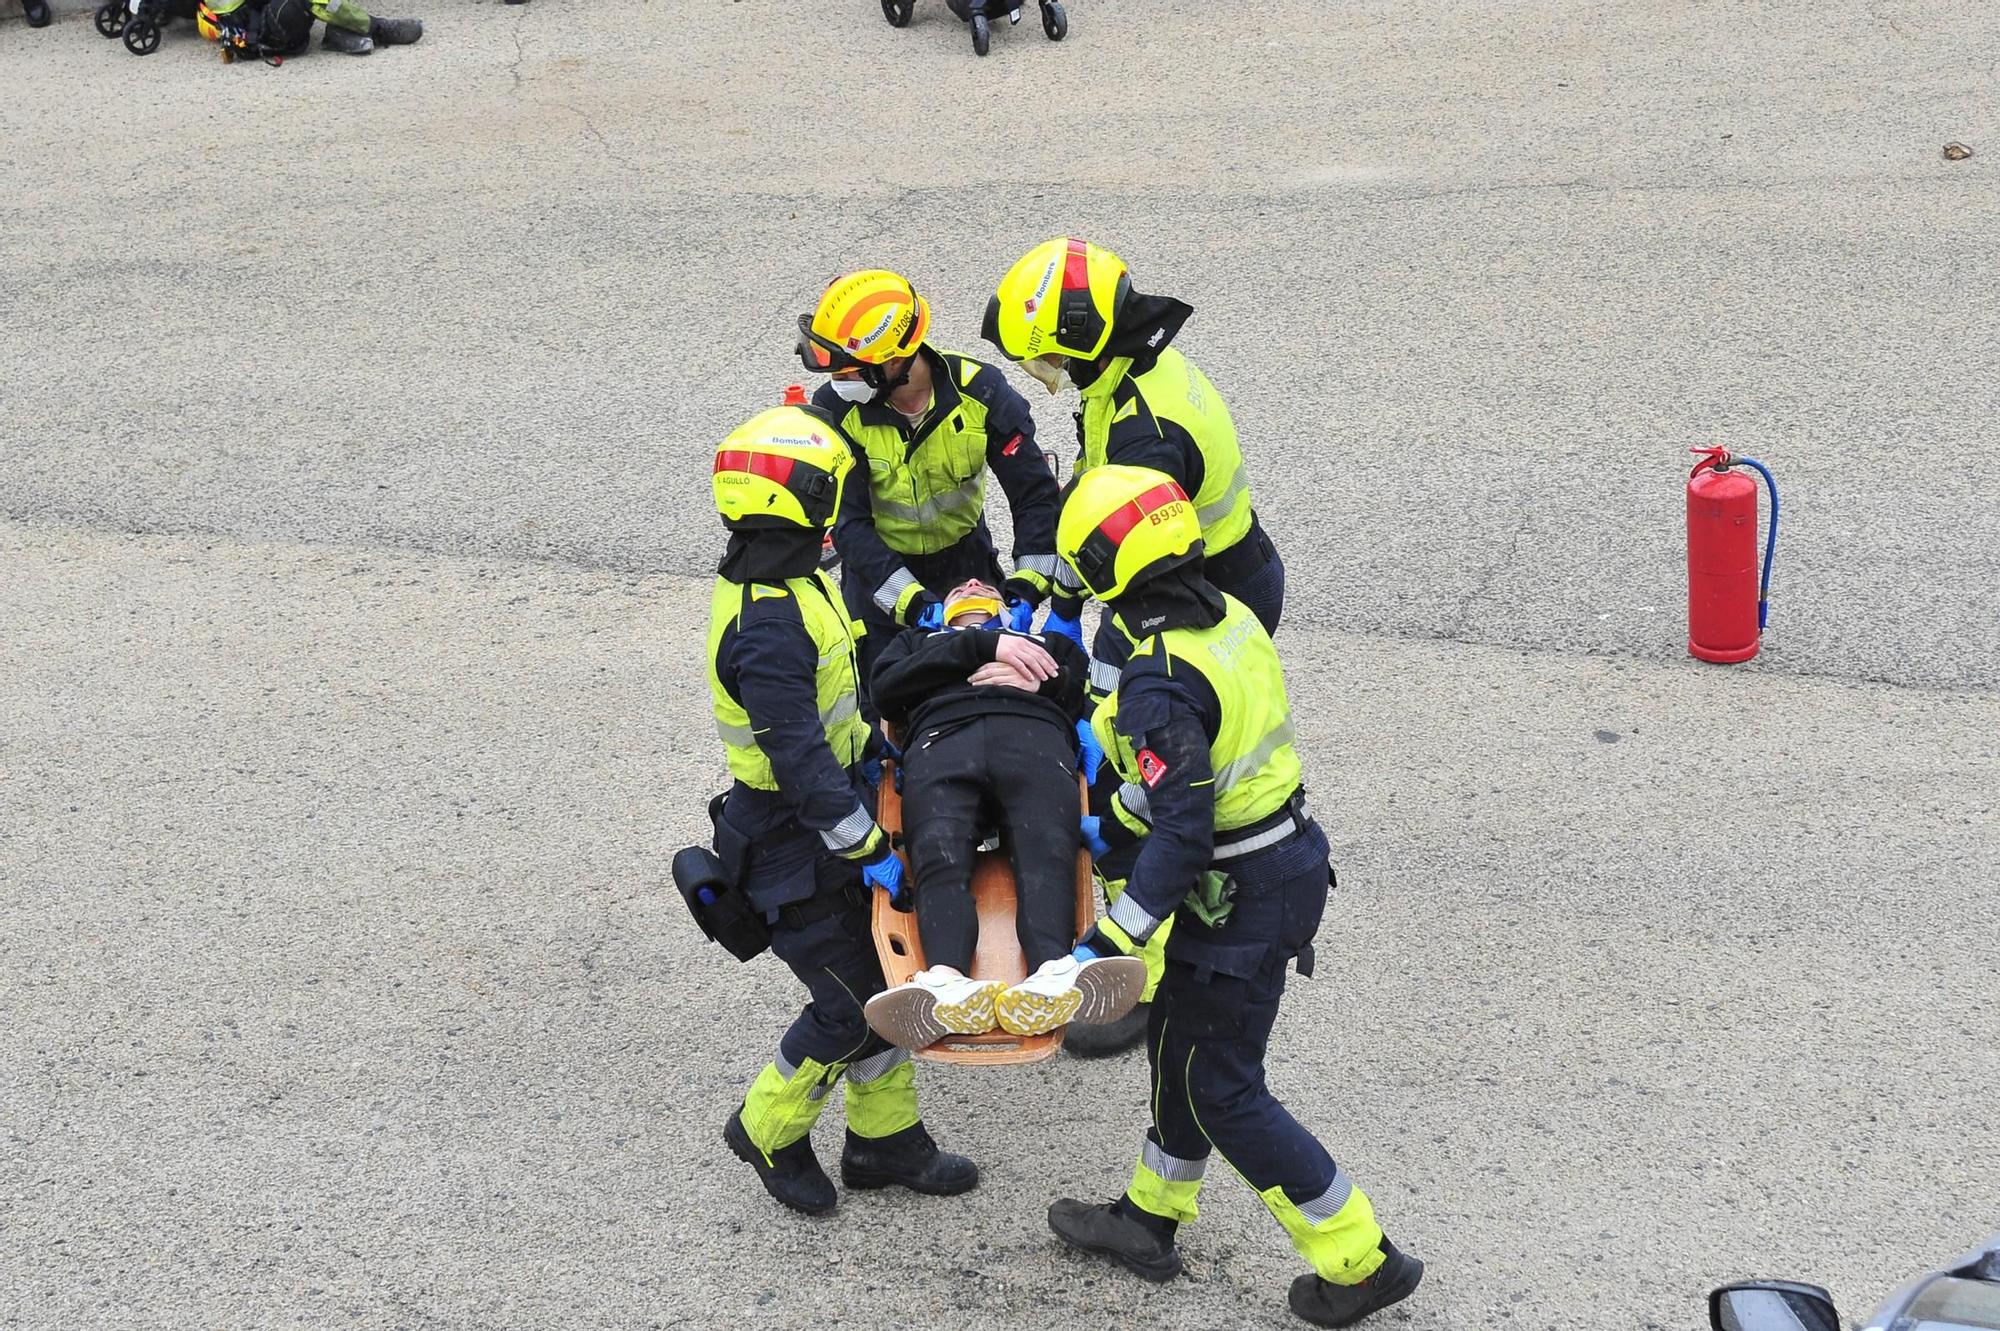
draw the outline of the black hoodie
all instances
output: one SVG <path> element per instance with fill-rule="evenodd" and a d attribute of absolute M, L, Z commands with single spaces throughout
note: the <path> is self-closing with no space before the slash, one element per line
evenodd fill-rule
<path fill-rule="evenodd" d="M 896 726 L 903 737 L 948 728 L 981 716 L 1016 715 L 1069 729 L 1083 713 L 1088 660 L 1082 649 L 1062 635 L 1014 634 L 1007 629 L 962 627 L 933 631 L 907 630 L 891 640 L 878 659 L 871 678 L 871 699 L 885 721 Z M 1046 649 L 1055 658 L 1059 672 L 1032 694 L 1009 686 L 973 686 L 966 679 L 982 665 L 996 659 L 997 646 L 1003 635 L 1025 637 Z"/>

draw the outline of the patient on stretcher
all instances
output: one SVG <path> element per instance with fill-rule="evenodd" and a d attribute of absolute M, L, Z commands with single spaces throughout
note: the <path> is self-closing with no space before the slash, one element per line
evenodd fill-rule
<path fill-rule="evenodd" d="M 953 589 L 946 598 L 944 628 L 906 631 L 884 648 L 871 677 L 872 702 L 901 738 L 904 833 L 920 941 L 928 968 L 867 1002 L 867 1019 L 881 1036 L 905 1048 L 920 1049 L 950 1034 L 977 1034 L 999 1028 L 1018 1035 L 1041 1035 L 1073 1020 L 1100 1023 L 1121 1018 L 1137 1000 L 1145 982 L 1145 964 L 1136 958 L 1073 959 L 1080 807 L 1075 726 L 1085 706 L 1086 654 L 1066 637 L 1015 632 L 1002 626 L 1000 593 L 975 579 Z M 1013 869 L 1017 901 L 1016 928 L 1030 974 L 1015 986 L 971 976 L 979 920 L 970 889 L 976 852 L 986 835 L 996 832 Z"/>

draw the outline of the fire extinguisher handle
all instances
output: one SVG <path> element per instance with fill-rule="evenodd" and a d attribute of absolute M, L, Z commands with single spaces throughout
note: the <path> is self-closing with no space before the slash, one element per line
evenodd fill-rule
<path fill-rule="evenodd" d="M 1701 456 L 1701 461 L 1697 462 L 1689 474 L 1691 478 L 1705 470 L 1727 470 L 1735 460 L 1727 449 L 1719 447 L 1691 448 L 1689 452 Z"/>

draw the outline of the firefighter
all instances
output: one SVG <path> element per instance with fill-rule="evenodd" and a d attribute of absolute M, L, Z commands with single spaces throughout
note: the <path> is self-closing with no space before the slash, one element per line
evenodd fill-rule
<path fill-rule="evenodd" d="M 351 55 L 368 55 L 378 46 L 413 44 L 422 37 L 422 21 L 414 18 L 385 18 L 372 16 L 355 0 L 206 0 L 197 26 L 212 41 L 242 35 L 246 46 L 267 56 L 295 56 L 307 50 L 314 18 L 325 23 L 322 48 Z"/>
<path fill-rule="evenodd" d="M 1305 803 L 1283 675 L 1269 636 L 1249 606 L 1209 583 L 1197 507 L 1166 473 L 1113 463 L 1094 468 L 1074 481 L 1058 522 L 1058 553 L 1134 644 L 1116 683 L 1092 719 L 1105 759 L 1083 831 L 1097 853 L 1138 839 L 1125 889 L 1078 947 L 1078 958 L 1124 954 L 1175 919 L 1146 1036 L 1152 1076 L 1152 1120 L 1129 1185 L 1119 1200 L 1098 1206 L 1064 1198 L 1049 1208 L 1050 1225 L 1067 1244 L 1111 1258 L 1147 1279 L 1165 1281 L 1180 1271 L 1176 1227 L 1195 1218 L 1197 1194 L 1212 1151 L 1251 1185 L 1311 1267 L 1290 1286 L 1290 1308 L 1317 1326 L 1346 1326 L 1411 1294 L 1424 1268 L 1385 1238 L 1368 1197 L 1266 1088 L 1264 1061 L 1290 963 L 1311 974 L 1313 944 L 1332 881 L 1327 840 Z"/>
<path fill-rule="evenodd" d="M 1034 247 L 1008 270 L 987 306 L 982 335 L 1055 394 L 1064 375 L 1079 389 L 1077 476 L 1108 462 L 1149 467 L 1170 475 L 1194 500 L 1206 550 L 1208 580 L 1249 607 L 1269 634 L 1277 631 L 1283 609 L 1284 565 L 1256 516 L 1237 435 L 1226 404 L 1205 375 L 1172 344 L 1193 309 L 1177 299 L 1139 294 L 1119 256 L 1079 238 L 1058 238 Z M 1142 1003 L 1124 1022 L 1077 1031 L 1066 1047 L 1085 1057 L 1115 1052 L 1139 1041 L 1147 1013 Z M 1092 697 L 1100 700 L 1116 678 L 1131 644 L 1106 618 L 1092 643 Z M 1081 590 L 1061 567 L 1045 631 L 1065 633 L 1081 643 Z M 1151 1001 L 1161 969 L 1159 943 L 1144 953 L 1153 981 L 1144 997 Z"/>
<path fill-rule="evenodd" d="M 800 316 L 798 352 L 807 370 L 828 375 L 812 402 L 831 413 L 855 444 L 868 473 L 846 488 L 833 539 L 843 564 L 843 587 L 854 616 L 873 629 L 862 641 L 863 679 L 870 678 L 874 658 L 898 626 L 940 627 L 944 591 L 974 577 L 1002 588 L 1010 627 L 1024 631 L 1052 588 L 1057 487 L 1052 470 L 1038 446 L 1029 406 L 998 369 L 929 344 L 930 307 L 905 277 L 879 269 L 842 276 L 829 286 L 812 314 Z M 1014 529 L 1014 569 L 1003 573 L 984 514 L 985 478 L 990 469 L 1007 497 Z"/>
<path fill-rule="evenodd" d="M 817 569 L 822 535 L 838 510 L 843 482 L 855 463 L 855 450 L 823 412 L 789 405 L 762 412 L 730 435 L 714 455 L 714 499 L 730 535 L 713 593 L 709 638 L 709 679 L 715 716 L 734 782 L 714 818 L 723 890 L 743 893 L 769 930 L 769 946 L 808 989 L 809 1001 L 724 1128 L 725 1143 L 755 1169 L 771 1196 L 795 1210 L 818 1215 L 834 1209 L 836 1192 L 814 1155 L 809 1135 L 836 1082 L 844 1079 L 847 1131 L 840 1172 L 849 1189 L 898 1185 L 937 1196 L 966 1192 L 978 1183 L 972 1161 L 939 1151 L 920 1120 L 910 1056 L 869 1031 L 862 1005 L 885 984 L 869 934 L 868 887 L 899 897 L 906 890 L 901 864 L 870 812 L 862 766 L 872 753 L 872 730 L 858 713 L 855 629 L 829 576 Z"/>

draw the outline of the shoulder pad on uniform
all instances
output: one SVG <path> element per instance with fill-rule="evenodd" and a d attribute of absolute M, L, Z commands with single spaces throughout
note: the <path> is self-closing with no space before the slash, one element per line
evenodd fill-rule
<path fill-rule="evenodd" d="M 1172 717 L 1166 696 L 1157 689 L 1135 689 L 1128 695 L 1125 683 L 1121 682 L 1118 708 L 1114 718 L 1114 726 L 1120 733 L 1132 738 L 1141 739 L 1149 732 L 1165 726 Z"/>
<path fill-rule="evenodd" d="M 784 585 L 765 582 L 754 582 L 746 586 L 740 622 L 746 627 L 753 623 L 803 623 L 803 612 L 796 599 Z"/>

